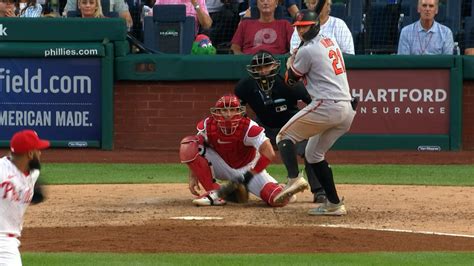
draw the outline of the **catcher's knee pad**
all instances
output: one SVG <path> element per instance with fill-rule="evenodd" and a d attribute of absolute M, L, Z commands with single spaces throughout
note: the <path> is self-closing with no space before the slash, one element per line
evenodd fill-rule
<path fill-rule="evenodd" d="M 210 164 L 207 159 L 202 156 L 203 150 L 202 140 L 197 136 L 189 136 L 184 138 L 181 142 L 180 151 L 180 159 L 182 163 L 186 163 L 190 169 L 197 178 L 206 191 L 209 191 L 219 189 L 220 186 L 214 182 L 214 178 L 212 170 Z"/>
<path fill-rule="evenodd" d="M 274 198 L 282 191 L 282 187 L 279 185 L 275 183 L 270 182 L 266 184 L 265 184 L 261 191 L 260 192 L 260 196 L 262 200 L 263 200 L 269 205 L 273 207 L 282 207 L 288 204 L 288 199 L 284 202 L 279 204 L 274 202 Z"/>
<path fill-rule="evenodd" d="M 194 135 L 192 136 L 188 136 L 182 139 L 181 141 L 179 155 L 180 153 L 180 159 L 182 163 L 187 163 L 195 160 L 199 155 L 203 155 L 205 152 L 204 142 L 203 138 L 199 136 Z"/>

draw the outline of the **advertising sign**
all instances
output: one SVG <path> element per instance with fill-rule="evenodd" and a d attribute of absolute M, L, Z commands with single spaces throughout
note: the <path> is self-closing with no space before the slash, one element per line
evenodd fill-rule
<path fill-rule="evenodd" d="M 351 70 L 347 72 L 352 95 L 358 97 L 360 101 L 356 116 L 351 127 L 350 133 L 357 134 L 389 134 L 393 135 L 402 134 L 449 134 L 450 73 L 448 69 L 420 70 Z"/>
<path fill-rule="evenodd" d="M 36 129 L 42 137 L 54 141 L 70 141 L 78 143 L 82 141 L 101 141 L 101 58 L 0 58 L 0 139 L 9 140 L 15 131 L 27 128 Z"/>

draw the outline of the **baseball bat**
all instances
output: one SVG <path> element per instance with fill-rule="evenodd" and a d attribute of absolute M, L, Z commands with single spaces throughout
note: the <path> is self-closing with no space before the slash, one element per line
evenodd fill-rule
<path fill-rule="evenodd" d="M 326 0 L 319 0 L 318 3 L 315 8 L 315 11 L 318 15 L 318 17 L 321 12 L 323 8 L 326 3 Z"/>

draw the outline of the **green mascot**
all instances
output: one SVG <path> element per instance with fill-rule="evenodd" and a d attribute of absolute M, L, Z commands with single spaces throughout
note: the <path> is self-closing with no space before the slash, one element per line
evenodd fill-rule
<path fill-rule="evenodd" d="M 200 35 L 197 35 L 194 42 L 193 41 L 192 50 L 192 54 L 197 55 L 215 55 L 216 53 L 216 48 L 213 46 L 211 41 L 208 36 L 203 34 L 198 34 Z"/>

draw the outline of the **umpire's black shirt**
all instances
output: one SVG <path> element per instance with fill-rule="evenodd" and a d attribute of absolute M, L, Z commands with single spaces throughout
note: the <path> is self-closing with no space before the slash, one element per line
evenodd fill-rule
<path fill-rule="evenodd" d="M 269 105 L 265 106 L 264 101 L 264 94 L 259 88 L 256 81 L 253 78 L 249 77 L 244 78 L 239 81 L 234 90 L 235 95 L 239 97 L 243 105 L 248 104 L 256 114 L 257 118 L 257 122 L 262 124 L 262 126 L 273 128 L 281 128 L 292 116 L 298 112 L 297 101 L 301 100 L 307 104 L 311 103 L 311 99 L 304 86 L 301 82 L 297 83 L 293 88 L 286 85 L 283 79 L 280 75 L 276 75 L 274 84 L 272 90 L 272 97 L 273 103 Z"/>

